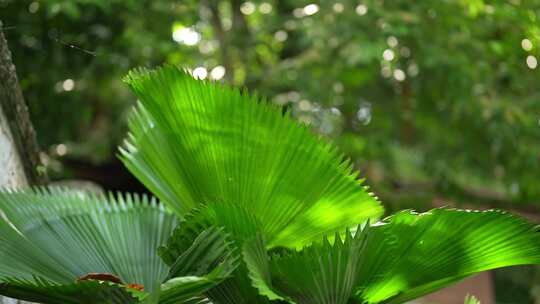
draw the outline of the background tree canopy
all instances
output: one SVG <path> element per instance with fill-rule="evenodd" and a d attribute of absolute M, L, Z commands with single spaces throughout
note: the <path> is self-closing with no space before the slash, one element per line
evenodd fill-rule
<path fill-rule="evenodd" d="M 394 0 L 332 1 L 280 1 L 58 0 L 39 1 L 0 0 L 0 17 L 13 54 L 19 77 L 43 153 L 43 162 L 53 179 L 80 178 L 95 180 L 107 189 L 145 191 L 126 172 L 115 156 L 116 148 L 126 133 L 126 112 L 136 101 L 120 80 L 130 68 L 137 66 L 155 66 L 165 62 L 188 67 L 197 76 L 258 90 L 259 94 L 291 111 L 296 118 L 337 143 L 351 157 L 390 211 L 405 208 L 426 209 L 439 201 L 533 211 L 540 208 L 540 92 L 538 84 L 540 32 L 540 0 L 485 1 L 481 0 L 419 1 Z"/>

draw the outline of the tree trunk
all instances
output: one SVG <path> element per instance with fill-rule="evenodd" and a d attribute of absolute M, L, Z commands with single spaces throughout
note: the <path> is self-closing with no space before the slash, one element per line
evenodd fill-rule
<path fill-rule="evenodd" d="M 38 173 L 39 161 L 39 152 L 34 130 L 28 115 L 28 111 L 23 98 L 21 90 L 19 86 L 14 66 L 11 60 L 11 54 L 8 48 L 6 39 L 3 34 L 1 20 L 0 23 L 0 187 L 23 187 L 34 184 L 40 184 L 46 182 L 46 175 Z M 26 303 L 0 296 L 0 303 L 8 304 L 19 303 Z"/>
<path fill-rule="evenodd" d="M 13 171 L 0 171 L 0 185 L 21 186 L 13 181 L 9 182 L 10 175 L 18 181 L 22 179 L 14 176 L 23 174 L 26 178 L 26 184 L 36 185 L 46 183 L 46 177 L 44 173 L 40 173 L 39 150 L 34 129 L 30 120 L 27 107 L 24 101 L 21 89 L 20 89 L 15 69 L 11 59 L 11 54 L 2 30 L 2 23 L 0 20 L 0 108 L 2 111 L 2 119 L 0 149 L 0 158 L 4 161 L 10 161 L 10 167 L 17 167 L 19 171 L 21 168 L 23 173 L 16 173 Z M 6 168 L 6 165 L 2 164 L 1 168 Z"/>

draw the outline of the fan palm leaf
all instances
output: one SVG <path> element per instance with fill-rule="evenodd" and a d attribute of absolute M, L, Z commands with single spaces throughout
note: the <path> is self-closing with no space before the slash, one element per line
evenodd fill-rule
<path fill-rule="evenodd" d="M 357 177 L 350 162 L 329 143 L 311 133 L 309 129 L 293 120 L 288 113 L 282 114 L 279 109 L 259 99 L 223 85 L 196 80 L 187 73 L 175 67 L 167 66 L 153 71 L 143 70 L 132 71 L 125 79 L 136 94 L 141 103 L 130 119 L 130 136 L 121 150 L 121 157 L 128 168 L 135 175 L 180 217 L 201 204 L 216 203 L 231 203 L 241 205 L 257 216 L 270 246 L 301 246 L 345 226 L 354 226 L 370 218 L 378 218 L 382 213 L 382 207 Z"/>
<path fill-rule="evenodd" d="M 73 304 L 86 303 L 119 304 L 132 304 L 139 303 L 144 294 L 135 290 L 130 290 L 116 284 L 107 282 L 89 281 L 74 283 L 58 284 L 39 278 L 32 280 L 20 280 L 12 279 L 0 284 L 0 293 L 10 297 L 40 303 L 58 303 Z"/>
<path fill-rule="evenodd" d="M 537 234 L 530 226 L 513 217 L 496 212 L 474 213 L 443 209 L 424 214 L 400 213 L 382 222 L 363 228 L 352 238 L 348 233 L 338 234 L 322 243 L 309 246 L 300 251 L 293 250 L 378 217 L 382 210 L 374 197 L 367 192 L 348 162 L 329 144 L 264 101 L 226 86 L 195 80 L 187 73 L 175 67 L 168 66 L 154 71 L 140 70 L 130 73 L 126 80 L 141 101 L 130 120 L 130 135 L 121 151 L 121 157 L 128 168 L 176 213 L 207 228 L 211 225 L 223 227 L 232 237 L 243 258 L 233 277 L 207 291 L 207 295 L 217 303 L 264 303 L 270 301 L 285 301 L 297 303 L 346 303 L 350 301 L 399 303 L 443 287 L 476 272 L 499 267 L 538 262 L 539 243 Z M 170 244 L 162 253 L 163 257 L 179 258 Z M 187 213 L 194 208 L 202 208 L 196 220 Z M 280 252 L 268 256 L 267 249 Z M 253 288 L 245 286 L 251 281 Z"/>
<path fill-rule="evenodd" d="M 408 211 L 401 212 L 380 222 L 362 229 L 353 236 L 348 236 L 343 240 L 336 236 L 333 246 L 326 240 L 321 244 L 307 247 L 300 251 L 287 250 L 283 253 L 267 255 L 262 242 L 247 243 L 244 249 L 245 260 L 248 265 L 253 284 L 262 294 L 273 300 L 285 300 L 291 303 L 305 304 L 309 303 L 344 304 L 354 300 L 360 303 L 403 303 L 447 286 L 475 273 L 496 268 L 516 265 L 540 263 L 540 234 L 534 226 L 512 215 L 498 211 L 475 212 L 450 209 L 435 209 L 429 212 L 420 214 Z"/>
<path fill-rule="evenodd" d="M 228 276 L 234 270 L 235 264 L 224 265 L 217 263 L 205 268 L 207 272 L 196 275 L 184 271 L 180 263 L 175 264 L 174 276 L 170 275 L 171 269 L 157 256 L 157 248 L 166 242 L 177 223 L 176 217 L 153 199 L 131 195 L 104 197 L 54 189 L 37 189 L 32 190 L 0 192 L 0 293 L 22 299 L 47 303 L 137 303 L 155 292 L 160 303 L 169 303 L 174 299 L 199 299 L 203 292 Z M 194 235 L 195 244 L 190 252 L 201 251 L 197 246 L 204 248 L 219 248 L 225 242 L 223 237 L 200 240 L 202 236 Z M 197 261 L 190 261 L 190 267 L 198 267 Z"/>
<path fill-rule="evenodd" d="M 233 247 L 236 252 L 241 248 L 246 241 L 250 241 L 254 235 L 260 235 L 260 224 L 254 216 L 240 205 L 222 203 L 220 204 L 208 204 L 202 208 L 193 210 L 189 212 L 174 231 L 166 245 L 159 248 L 159 254 L 166 263 L 171 266 L 182 258 L 192 245 L 192 241 L 196 235 L 204 235 L 206 231 L 216 226 L 228 232 L 232 242 L 229 246 Z M 246 264 L 240 260 L 232 276 L 209 289 L 205 295 L 215 303 L 223 304 L 260 303 L 267 303 L 268 299 L 261 295 L 252 285 L 247 273 Z M 200 254 L 198 259 L 199 265 L 204 264 L 199 261 L 207 260 L 207 256 L 213 256 L 225 251 L 219 250 L 208 250 Z M 220 259 L 210 258 L 210 261 L 225 260 L 229 257 Z"/>
<path fill-rule="evenodd" d="M 322 242 L 312 244 L 300 251 L 286 250 L 268 255 L 263 251 L 264 241 L 260 238 L 247 243 L 244 247 L 244 254 L 253 284 L 261 293 L 270 299 L 286 301 L 290 303 L 337 304 L 347 304 L 356 287 L 357 278 L 367 254 L 366 247 L 368 243 L 368 227 L 353 235 L 348 230 L 343 238 L 338 233 L 331 242 L 325 237 Z"/>
<path fill-rule="evenodd" d="M 207 303 L 224 304 L 277 303 L 318 304 L 375 303 L 402 303 L 449 285 L 477 272 L 505 266 L 540 263 L 540 235 L 535 227 L 519 218 L 500 211 L 474 212 L 443 208 L 420 214 L 405 210 L 378 222 L 383 208 L 357 177 L 350 164 L 334 147 L 264 101 L 228 87 L 196 80 L 180 69 L 168 66 L 154 71 L 140 70 L 130 73 L 125 79 L 141 100 L 130 119 L 130 133 L 119 153 L 126 166 L 168 206 L 151 199 L 130 195 L 105 197 L 55 190 L 0 191 L 0 294 L 47 303 Z"/>
<path fill-rule="evenodd" d="M 518 217 L 500 210 L 476 211 L 441 208 L 418 214 L 410 211 L 402 211 L 390 217 L 372 229 L 378 234 L 387 235 L 391 243 L 382 242 L 367 247 L 372 257 L 368 260 L 376 260 L 369 272 L 361 273 L 356 297 L 371 303 L 402 303 L 429 293 L 454 283 L 466 277 L 482 271 L 509 266 L 540 263 L 540 234 L 537 227 Z"/>

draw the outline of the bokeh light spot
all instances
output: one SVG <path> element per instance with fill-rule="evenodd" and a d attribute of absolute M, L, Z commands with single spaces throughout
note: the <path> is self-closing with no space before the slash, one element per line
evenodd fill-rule
<path fill-rule="evenodd" d="M 57 155 L 62 156 L 66 155 L 67 153 L 67 146 L 64 144 L 58 144 L 55 149 Z"/>
<path fill-rule="evenodd" d="M 219 80 L 223 78 L 225 76 L 226 72 L 226 70 L 224 66 L 218 65 L 212 69 L 210 73 L 210 77 L 215 80 Z"/>
<path fill-rule="evenodd" d="M 367 6 L 363 4 L 359 4 L 356 8 L 355 10 L 357 14 L 361 16 L 365 15 L 368 11 L 368 7 Z"/>
<path fill-rule="evenodd" d="M 394 79 L 395 79 L 400 82 L 405 80 L 406 79 L 406 75 L 404 71 L 400 69 L 395 69 L 393 73 Z"/>
<path fill-rule="evenodd" d="M 191 28 L 187 27 L 177 27 L 173 30 L 172 37 L 175 42 L 183 44 L 190 46 L 196 45 L 201 39 L 201 35 L 198 32 Z"/>
<path fill-rule="evenodd" d="M 528 67 L 528 68 L 532 69 L 536 69 L 538 62 L 536 57 L 532 55 L 528 55 L 526 59 L 526 63 Z"/>
<path fill-rule="evenodd" d="M 287 32 L 282 30 L 278 30 L 274 35 L 274 37 L 277 41 L 281 42 L 285 42 L 283 41 L 287 40 L 288 36 Z"/>
<path fill-rule="evenodd" d="M 197 67 L 192 71 L 192 75 L 196 78 L 202 80 L 207 78 L 208 73 L 206 69 L 207 68 L 201 67 Z"/>
<path fill-rule="evenodd" d="M 338 2 L 333 5 L 333 9 L 336 13 L 340 13 L 344 11 L 344 5 L 342 3 Z"/>
<path fill-rule="evenodd" d="M 31 3 L 30 4 L 28 7 L 28 11 L 33 14 L 37 12 L 39 10 L 40 6 L 39 2 L 35 1 Z"/>
<path fill-rule="evenodd" d="M 74 80 L 70 79 L 67 79 L 63 81 L 62 86 L 63 90 L 66 91 L 72 91 L 74 89 L 75 85 L 75 84 Z"/>
<path fill-rule="evenodd" d="M 267 2 L 262 2 L 259 7 L 259 11 L 263 14 L 267 14 L 271 13 L 273 8 L 271 4 Z"/>
<path fill-rule="evenodd" d="M 386 49 L 383 53 L 383 59 L 387 61 L 392 61 L 394 58 L 395 57 L 394 52 L 390 49 Z"/>
<path fill-rule="evenodd" d="M 396 37 L 395 36 L 391 36 L 387 38 L 387 44 L 391 47 L 396 47 L 398 45 L 398 41 Z"/>
<path fill-rule="evenodd" d="M 533 46 L 532 42 L 528 39 L 524 39 L 521 41 L 521 45 L 522 47 L 525 51 L 529 51 L 532 50 Z"/>
<path fill-rule="evenodd" d="M 246 15 L 250 15 L 254 13 L 256 9 L 256 8 L 255 4 L 249 1 L 242 3 L 241 7 L 240 5 L 240 10 L 242 14 Z"/>
<path fill-rule="evenodd" d="M 319 10 L 319 6 L 316 4 L 312 3 L 305 6 L 303 10 L 305 14 L 309 16 L 312 15 L 316 14 Z"/>

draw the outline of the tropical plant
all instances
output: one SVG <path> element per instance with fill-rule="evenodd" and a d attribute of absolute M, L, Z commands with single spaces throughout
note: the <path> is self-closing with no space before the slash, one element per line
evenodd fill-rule
<path fill-rule="evenodd" d="M 6 190 L 0 194 L 0 294 L 21 299 L 47 303 L 402 303 L 444 287 L 480 271 L 519 264 L 540 264 L 540 235 L 534 226 L 517 217 L 501 211 L 473 211 L 442 208 L 419 214 L 412 211 L 403 211 L 381 220 L 383 209 L 375 196 L 369 192 L 348 160 L 323 138 L 315 136 L 308 127 L 294 121 L 289 114 L 257 97 L 223 85 L 196 80 L 177 67 L 167 66 L 153 71 L 142 69 L 131 72 L 125 79 L 140 100 L 129 121 L 130 134 L 120 150 L 120 157 L 127 167 L 160 201 L 130 194 L 101 196 L 56 189 Z"/>

